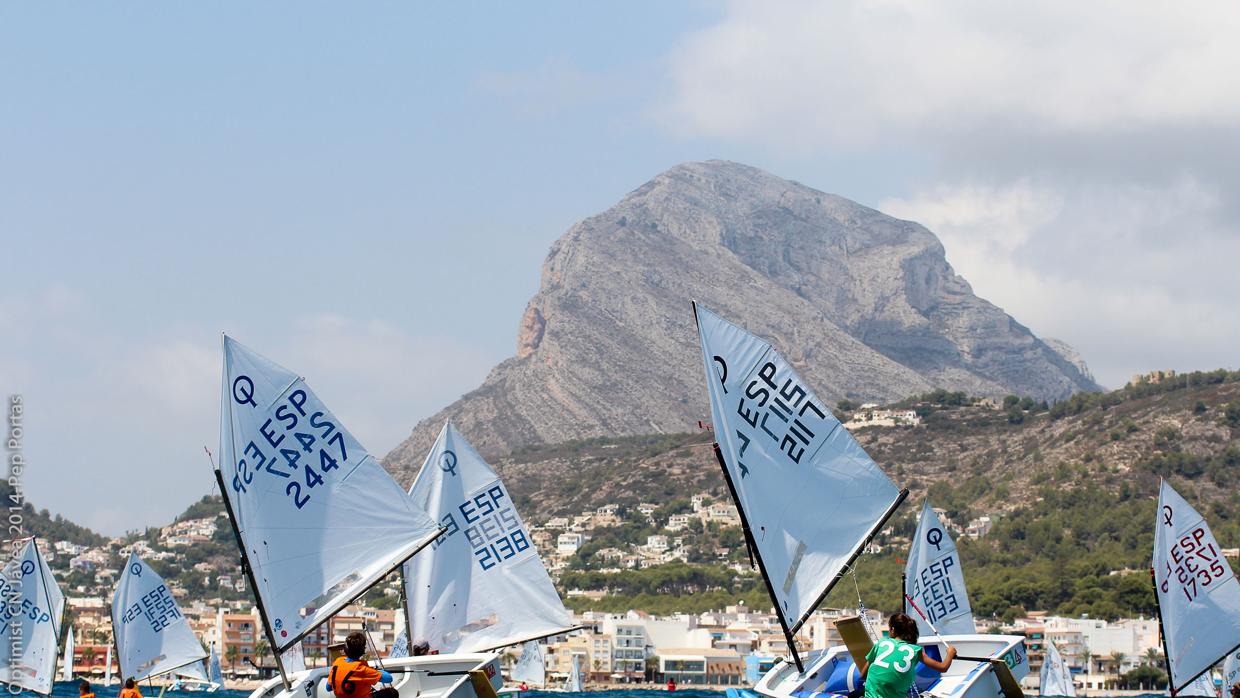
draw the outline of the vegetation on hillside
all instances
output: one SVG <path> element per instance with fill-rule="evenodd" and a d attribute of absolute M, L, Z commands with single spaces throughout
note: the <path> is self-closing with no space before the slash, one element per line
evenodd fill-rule
<path fill-rule="evenodd" d="M 913 491 L 906 504 L 876 541 L 883 551 L 862 556 L 827 599 L 829 605 L 898 609 L 903 561 L 923 496 L 959 527 L 984 514 L 995 519 L 991 532 L 979 540 L 957 538 L 974 609 L 979 616 L 1009 618 L 1030 609 L 1107 618 L 1154 613 L 1148 570 L 1158 479 L 1166 478 L 1207 517 L 1223 547 L 1240 546 L 1240 376 L 1240 372 L 1197 372 L 1158 382 L 1139 381 L 1115 392 L 1080 394 L 1052 406 L 1015 395 L 995 405 L 958 393 L 935 391 L 900 403 L 924 418 L 919 428 L 867 428 L 857 433 L 859 441 L 898 483 Z M 727 497 L 710 445 L 712 434 L 704 430 L 697 433 L 587 440 L 523 449 L 494 463 L 529 523 L 595 510 L 606 504 L 619 504 L 622 526 L 597 529 L 561 577 L 560 585 L 573 609 L 672 611 L 700 611 L 740 602 L 759 608 L 770 607 L 760 577 L 753 571 L 738 573 L 728 567 L 749 563 L 739 530 L 691 522 L 690 528 L 673 534 L 661 529 L 670 514 L 688 510 L 688 497 L 703 491 L 721 500 Z M 195 596 L 218 595 L 213 580 L 193 566 L 202 562 L 221 572 L 239 573 L 231 529 L 223 518 L 209 544 L 178 548 L 179 559 L 155 563 L 156 570 Z M 597 554 L 608 547 L 627 550 L 656 533 L 685 538 L 691 561 L 609 574 Z M 100 545 L 104 538 L 64 520 L 27 509 L 30 529 L 44 538 Z M 213 517 L 223 509 L 218 497 L 203 497 L 177 519 Z M 635 511 L 640 502 L 658 506 L 653 524 Z M 156 544 L 157 528 L 138 535 Z M 576 594 L 606 589 L 601 599 Z M 395 602 L 376 593 L 369 598 L 384 604 Z M 844 414 L 858 406 L 842 403 L 836 407 Z"/>

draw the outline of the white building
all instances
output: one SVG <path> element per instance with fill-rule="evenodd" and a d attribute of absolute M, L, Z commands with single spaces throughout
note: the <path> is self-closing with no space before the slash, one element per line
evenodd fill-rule
<path fill-rule="evenodd" d="M 557 553 L 563 556 L 574 555 L 584 544 L 586 540 L 584 534 L 571 532 L 560 534 L 557 538 Z"/>

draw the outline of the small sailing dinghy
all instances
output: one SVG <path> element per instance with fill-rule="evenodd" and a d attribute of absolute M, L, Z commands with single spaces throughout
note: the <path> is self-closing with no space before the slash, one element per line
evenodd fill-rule
<path fill-rule="evenodd" d="M 433 650 L 444 652 L 489 651 L 568 632 L 576 628 L 534 546 L 532 538 L 501 479 L 449 420 L 444 426 L 409 491 L 410 499 L 447 529 L 428 549 L 404 565 L 409 636 L 413 642 L 426 641 Z"/>
<path fill-rule="evenodd" d="M 68 682 L 74 680 L 73 663 L 75 651 L 75 644 L 73 627 L 71 625 L 66 632 L 65 645 L 61 662 L 61 681 Z"/>
<path fill-rule="evenodd" d="M 1184 698 L 1220 698 L 1219 690 L 1215 683 L 1210 671 L 1207 671 L 1195 679 L 1187 686 L 1175 694 Z"/>
<path fill-rule="evenodd" d="M 1229 695 L 1230 687 L 1240 681 L 1240 651 L 1232 651 L 1227 657 L 1224 662 L 1222 672 L 1223 681 L 1222 688 L 1224 695 Z"/>
<path fill-rule="evenodd" d="M 21 553 L 9 559 L 0 578 L 0 598 L 8 602 L 0 605 L 0 648 L 0 683 L 6 684 L 11 692 L 23 689 L 49 696 L 53 687 L 58 642 L 65 606 L 64 597 L 34 538 L 29 538 L 20 549 Z M 15 551 L 21 540 L 10 543 Z M 22 638 L 21 642 L 8 641 L 14 637 Z"/>
<path fill-rule="evenodd" d="M 564 688 L 564 692 L 575 693 L 584 692 L 584 684 L 581 666 L 582 655 L 573 652 L 571 659 L 571 667 L 569 675 L 565 683 Z"/>
<path fill-rule="evenodd" d="M 173 685 L 168 687 L 168 691 L 205 692 L 212 693 L 221 689 L 224 684 L 224 680 L 219 658 L 213 643 L 210 650 L 208 658 L 203 662 L 191 665 L 176 671 L 177 680 Z"/>
<path fill-rule="evenodd" d="M 1184 695 L 1190 684 L 1199 677 L 1208 674 L 1213 665 L 1240 649 L 1240 584 L 1203 517 L 1180 496 L 1164 479 L 1161 484 L 1151 567 L 1172 696 Z"/>
<path fill-rule="evenodd" d="M 976 634 L 976 628 L 964 580 L 963 571 L 957 549 L 947 529 L 926 500 L 923 506 L 918 526 L 911 545 L 904 578 L 904 593 L 906 606 L 910 603 L 916 607 L 905 611 L 918 623 L 920 635 L 927 636 L 937 633 L 956 634 Z"/>
<path fill-rule="evenodd" d="M 225 335 L 221 395 L 221 438 L 216 477 L 263 623 L 280 675 L 257 688 L 251 698 L 333 698 L 327 687 L 328 667 L 289 672 L 281 655 L 434 540 L 442 529 L 417 505 L 338 420 L 301 377 Z M 457 653 L 381 660 L 381 666 L 396 677 L 394 688 L 405 698 L 491 698 L 502 683 L 498 656 L 493 653 Z"/>
<path fill-rule="evenodd" d="M 545 661 L 541 646 L 537 641 L 531 640 L 522 644 L 522 652 L 516 663 L 511 670 L 510 675 L 513 682 L 526 689 L 507 687 L 501 691 L 501 695 L 507 694 L 520 693 L 525 690 L 536 690 L 540 692 L 562 692 L 563 689 L 546 686 L 546 676 Z"/>
<path fill-rule="evenodd" d="M 111 611 L 115 644 L 122 677 L 139 681 L 165 674 L 195 672 L 207 655 L 163 579 L 135 554 L 130 554 L 114 592 Z"/>
<path fill-rule="evenodd" d="M 897 488 L 772 345 L 695 303 L 694 307 L 716 438 L 716 456 L 739 512 L 746 541 L 770 595 L 790 649 L 791 661 L 779 661 L 753 689 L 766 698 L 799 698 L 817 694 L 848 694 L 860 687 L 855 658 L 869 650 L 870 637 L 857 627 L 847 645 L 802 657 L 794 636 L 908 494 Z M 924 695 L 958 698 L 1021 698 L 1018 680 L 1028 673 L 1028 660 L 1022 636 L 958 634 L 922 639 L 930 653 L 940 638 L 955 647 L 960 654 L 946 674 L 919 670 L 919 688 Z"/>
<path fill-rule="evenodd" d="M 1056 645 L 1052 642 L 1047 642 L 1045 649 L 1045 656 L 1040 672 L 1039 695 L 1044 697 L 1067 698 L 1075 698 L 1076 691 L 1071 674 Z"/>

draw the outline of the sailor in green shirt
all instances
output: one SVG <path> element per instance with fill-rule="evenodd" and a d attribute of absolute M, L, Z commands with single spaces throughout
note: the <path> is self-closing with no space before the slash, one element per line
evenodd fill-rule
<path fill-rule="evenodd" d="M 946 661 L 938 661 L 927 655 L 921 646 L 917 645 L 918 629 L 915 620 L 903 613 L 896 613 L 889 621 L 890 637 L 882 639 L 872 647 L 861 670 L 861 675 L 865 683 L 865 698 L 906 698 L 915 678 L 917 661 L 921 662 L 933 670 L 942 672 L 948 669 L 956 655 L 956 648 L 948 647 Z"/>

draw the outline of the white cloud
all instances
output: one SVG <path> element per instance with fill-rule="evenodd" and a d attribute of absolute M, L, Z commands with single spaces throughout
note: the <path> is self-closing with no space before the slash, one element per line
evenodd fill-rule
<path fill-rule="evenodd" d="M 122 331 L 103 321 L 97 307 L 67 286 L 51 286 L 18 295 L 0 296 L 0 320 L 13 330 L 0 345 L 0 393 L 21 392 L 27 405 L 26 457 L 31 461 L 24 484 L 33 503 L 112 534 L 162 524 L 215 486 L 202 446 L 215 450 L 218 434 L 220 364 L 218 328 L 195 325 L 155 324 L 145 332 Z M 303 375 L 366 447 L 379 458 L 406 436 L 415 423 L 480 382 L 493 361 L 483 353 L 422 327 L 417 335 L 382 320 L 320 315 L 291 318 L 257 332 L 251 340 L 255 349 Z"/>
<path fill-rule="evenodd" d="M 964 0 L 929 3 L 900 0 L 866 0 L 766 2 L 743 0 L 731 3 L 722 21 L 685 39 L 669 57 L 674 93 L 660 111 L 669 124 L 686 132 L 797 148 L 825 145 L 860 146 L 893 139 L 966 136 L 975 129 L 1001 126 L 1022 131 L 1086 134 L 1155 127 L 1233 125 L 1240 116 L 1240 92 L 1233 77 L 1240 73 L 1240 4 L 1220 0 L 1176 4 L 1114 0 L 1085 3 L 1062 0 L 1028 3 Z"/>
<path fill-rule="evenodd" d="M 1223 227 L 1215 220 L 1221 200 L 1193 179 L 1180 178 L 1158 188 L 1135 185 L 1062 184 L 1054 180 L 1024 180 L 1008 185 L 939 185 L 910 197 L 885 200 L 879 207 L 895 216 L 919 221 L 938 234 L 954 267 L 973 285 L 975 292 L 1000 306 L 1039 334 L 1067 339 L 1085 356 L 1100 381 L 1113 387 L 1123 384 L 1132 374 L 1156 368 L 1205 369 L 1234 365 L 1234 347 L 1240 344 L 1240 327 L 1231 309 L 1234 296 L 1220 292 L 1220 280 L 1230 279 L 1232 262 L 1240 253 L 1240 238 L 1235 227 Z"/>
<path fill-rule="evenodd" d="M 1239 4 L 1218 0 L 1173 4 L 1127 0 L 1019 2 L 1003 0 L 781 2 L 733 1 L 717 22 L 682 39 L 667 59 L 673 89 L 655 113 L 670 130 L 793 154 L 802 160 L 847 151 L 890 167 L 882 211 L 923 223 L 942 238 L 950 261 L 978 292 L 1039 333 L 1075 344 L 1103 384 L 1120 385 L 1134 372 L 1158 368 L 1234 367 L 1240 320 L 1230 305 L 1238 294 L 1233 263 L 1240 251 L 1240 82 Z M 902 175 L 904 161 L 922 174 Z"/>

